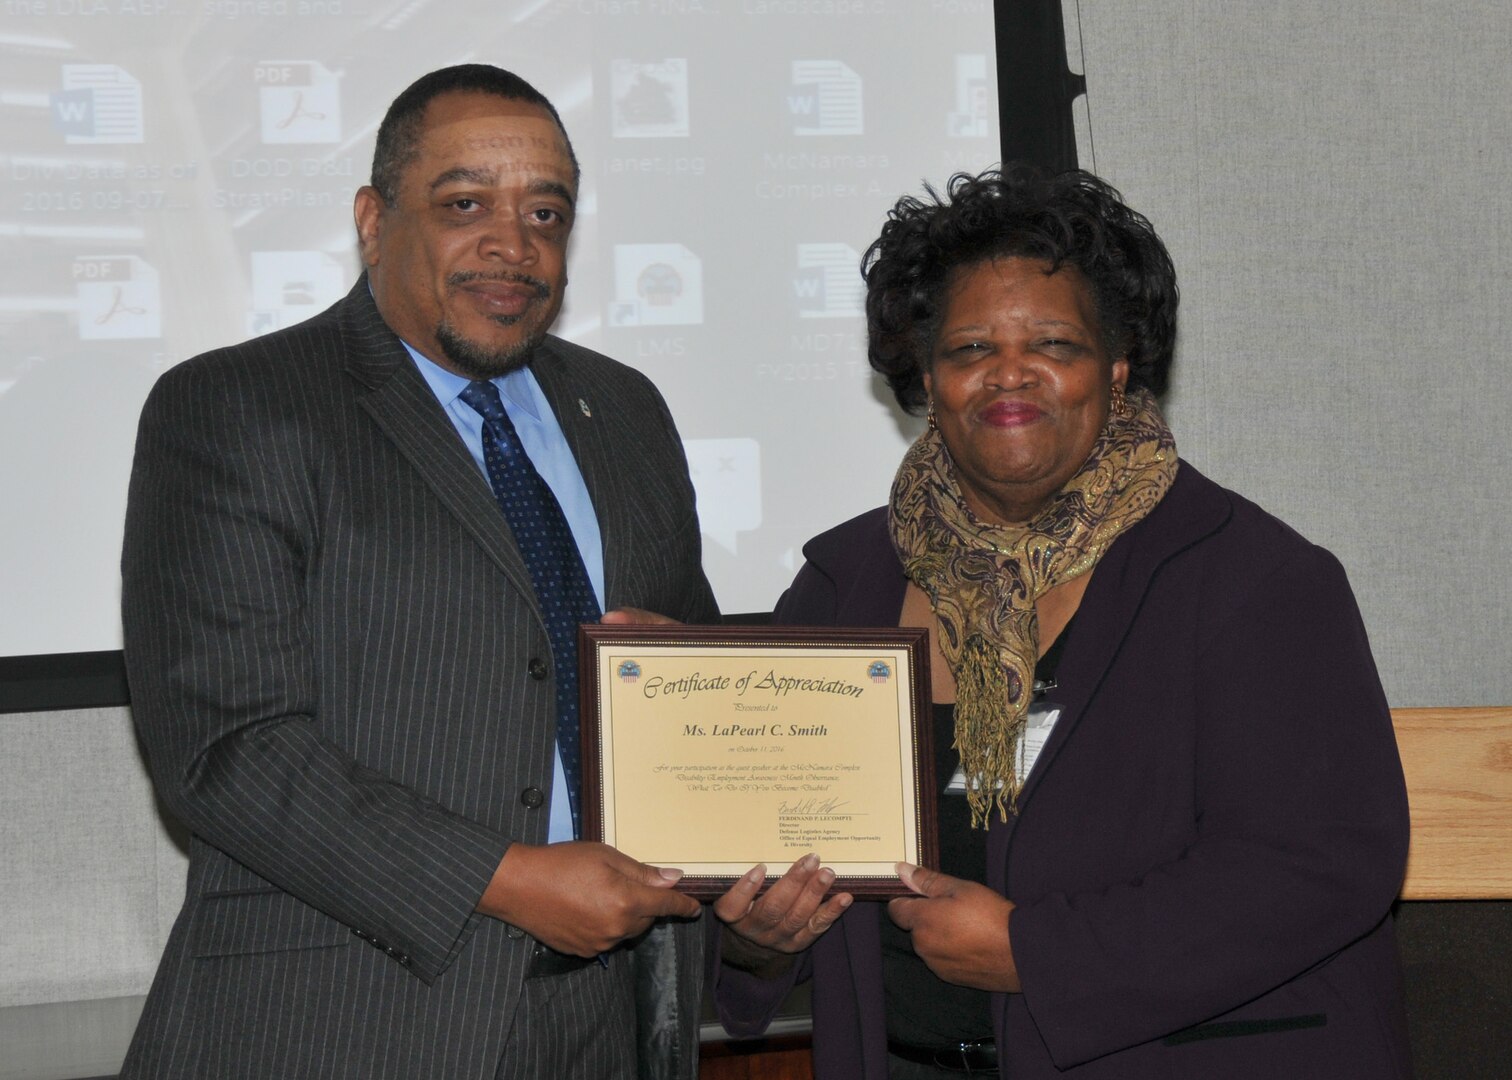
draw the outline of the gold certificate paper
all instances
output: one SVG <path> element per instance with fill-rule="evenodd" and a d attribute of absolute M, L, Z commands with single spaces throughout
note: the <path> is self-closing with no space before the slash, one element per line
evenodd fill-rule
<path fill-rule="evenodd" d="M 801 855 L 814 851 L 837 875 L 837 888 L 871 899 L 907 893 L 893 866 L 898 861 L 937 866 L 933 748 L 928 707 L 927 634 L 923 629 L 871 629 L 590 625 L 581 628 L 584 833 L 649 864 L 682 868 L 684 892 L 716 897 L 756 863 L 766 863 L 772 880 Z"/>

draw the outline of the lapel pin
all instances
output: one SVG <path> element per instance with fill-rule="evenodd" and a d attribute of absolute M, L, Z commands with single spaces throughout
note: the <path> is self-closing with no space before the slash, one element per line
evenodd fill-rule
<path fill-rule="evenodd" d="M 589 404 L 582 398 L 578 398 L 578 404 L 582 415 L 587 418 L 591 418 L 592 414 Z"/>

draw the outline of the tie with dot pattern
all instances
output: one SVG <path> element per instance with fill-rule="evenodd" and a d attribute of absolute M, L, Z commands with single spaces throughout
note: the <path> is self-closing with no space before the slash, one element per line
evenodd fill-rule
<path fill-rule="evenodd" d="M 549 638 L 556 681 L 557 742 L 568 787 L 574 835 L 580 837 L 581 757 L 579 734 L 577 635 L 579 623 L 598 621 L 601 613 L 571 530 L 555 496 L 533 466 L 493 383 L 473 380 L 459 396 L 483 418 L 484 458 L 490 484 L 512 531 L 517 546 L 529 570 Z"/>

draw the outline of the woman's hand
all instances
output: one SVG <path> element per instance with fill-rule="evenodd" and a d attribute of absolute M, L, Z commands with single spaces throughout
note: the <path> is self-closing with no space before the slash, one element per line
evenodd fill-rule
<path fill-rule="evenodd" d="M 835 877 L 833 870 L 821 866 L 817 855 L 810 854 L 798 860 L 764 895 L 757 896 L 766 875 L 766 866 L 756 865 L 712 905 L 715 915 L 725 924 L 723 960 L 735 967 L 768 978 L 777 976 L 791 964 L 791 955 L 810 947 L 850 905 L 853 897 L 843 892 L 825 899 Z"/>
<path fill-rule="evenodd" d="M 1019 992 L 1021 988 L 1010 945 L 1009 924 L 1013 903 L 988 887 L 904 863 L 897 864 L 901 879 L 919 896 L 894 898 L 888 905 L 888 914 L 898 926 L 910 932 L 915 952 L 936 975 L 948 982 L 990 991 Z"/>

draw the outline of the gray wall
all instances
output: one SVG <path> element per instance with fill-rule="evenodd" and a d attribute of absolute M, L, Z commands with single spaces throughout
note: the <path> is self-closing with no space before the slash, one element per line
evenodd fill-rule
<path fill-rule="evenodd" d="M 1183 337 L 1169 410 L 1183 456 L 1335 551 L 1351 572 L 1393 706 L 1512 704 L 1509 576 L 1498 543 L 1512 524 L 1502 475 L 1512 456 L 1505 347 L 1512 335 L 1512 200 L 1505 185 L 1512 174 L 1512 23 L 1497 2 L 1473 8 L 1392 0 L 1205 5 L 1171 0 L 1084 0 L 1080 12 L 1067 0 L 1072 66 L 1088 74 L 1081 156 L 1151 217 L 1172 248 L 1184 287 Z M 123 710 L 0 717 L 0 957 L 0 1005 L 144 992 L 182 889 L 182 857 L 157 818 Z"/>
<path fill-rule="evenodd" d="M 1389 698 L 1394 706 L 1512 705 L 1512 580 L 1504 547 L 1511 521 L 1506 476 L 1512 461 L 1508 348 L 1512 335 L 1512 74 L 1512 22 L 1503 3 L 1424 4 L 1414 0 L 1269 0 L 1251 3 L 1089 0 L 1065 0 L 1073 68 L 1084 54 L 1088 93 L 1080 130 L 1080 161 L 1114 183 L 1168 240 L 1183 286 L 1182 335 L 1169 411 L 1182 455 L 1339 555 L 1359 596 Z"/>
<path fill-rule="evenodd" d="M 136 748 L 128 710 L 122 708 L 0 716 L 0 955 L 6 958 L 0 978 L 0 1007 L 145 993 L 183 895 L 185 860 L 159 813 Z"/>

